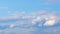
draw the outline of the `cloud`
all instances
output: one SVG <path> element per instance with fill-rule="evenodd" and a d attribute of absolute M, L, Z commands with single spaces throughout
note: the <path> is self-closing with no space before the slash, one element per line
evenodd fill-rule
<path fill-rule="evenodd" d="M 15 12 L 13 13 L 9 12 L 9 16 L 7 17 L 1 17 L 0 19 L 0 23 L 1 21 L 4 22 L 12 22 L 13 21 L 14 22 L 15 20 L 15 23 L 19 23 L 18 24 L 22 22 L 24 23 L 22 25 L 25 23 L 28 24 L 33 25 L 39 23 L 40 25 L 42 20 L 45 19 L 45 22 L 41 24 L 45 25 L 43 26 L 52 26 L 56 24 L 58 20 L 59 17 L 55 14 L 55 13 L 44 10 L 40 10 L 42 11 L 29 12 Z M 27 13 L 28 13 L 28 14 L 27 15 Z M 24 21 L 25 22 L 23 22 L 23 21 Z"/>
<path fill-rule="evenodd" d="M 46 28 L 41 31 L 41 32 L 45 32 L 42 34 L 46 33 L 47 34 L 47 33 L 52 34 L 59 34 L 60 32 L 60 27 L 49 27 L 51 28 Z"/>
<path fill-rule="evenodd" d="M 13 28 L 15 25 L 14 24 L 10 24 L 10 28 Z"/>
<path fill-rule="evenodd" d="M 52 15 L 51 16 L 49 15 L 47 19 L 46 17 L 46 21 L 44 25 L 49 26 L 53 26 L 55 23 L 56 25 L 57 17 Z"/>
<path fill-rule="evenodd" d="M 46 27 L 51 26 L 52 26 L 58 23 L 57 22 L 59 19 L 60 21 L 60 18 L 57 16 L 60 16 L 60 15 L 58 15 L 55 13 L 51 11 L 51 12 L 44 10 L 40 10 L 42 11 L 29 12 L 18 12 L 10 13 L 12 12 L 7 13 L 10 15 L 7 17 L 0 17 L 0 22 L 2 21 L 6 22 L 4 21 L 8 22 L 4 24 L 6 25 L 4 25 L 0 26 L 6 29 L 3 29 L 6 31 L 3 33 L 8 33 L 6 34 L 11 33 L 20 33 L 25 34 L 23 33 L 27 34 L 31 34 L 31 32 L 35 32 L 36 31 L 37 33 L 38 29 L 41 29 L 37 27 L 41 27 L 42 28 L 44 26 L 48 26 Z M 44 31 L 49 32 L 47 31 L 51 32 L 51 30 L 45 31 L 47 30 L 42 30 L 42 32 L 46 32 Z M 57 30 L 54 30 L 52 29 L 53 32 L 57 32 Z M 8 23 L 9 23 L 10 24 L 6 24 Z M 28 14 L 27 15 L 27 13 L 28 13 Z M 13 22 L 12 23 L 12 21 L 13 21 Z M 36 26 L 36 27 L 35 28 L 35 26 Z"/>
<path fill-rule="evenodd" d="M 49 26 L 53 26 L 55 24 L 55 20 L 48 20 L 50 21 L 45 21 L 47 22 L 43 25 Z"/>

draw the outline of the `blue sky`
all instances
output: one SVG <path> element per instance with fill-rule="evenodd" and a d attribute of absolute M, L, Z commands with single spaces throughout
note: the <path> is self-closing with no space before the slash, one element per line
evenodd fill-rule
<path fill-rule="evenodd" d="M 39 33 L 44 34 L 48 34 L 46 33 L 51 34 L 60 34 L 60 0 L 0 0 L 0 33 L 3 34 L 41 34 Z"/>
<path fill-rule="evenodd" d="M 55 11 L 59 12 L 60 11 L 59 7 L 60 9 L 60 3 L 58 2 L 56 2 L 56 0 L 48 1 L 50 0 L 0 0 L 0 15 L 2 12 L 3 17 L 6 13 L 7 14 L 8 11 L 14 12 L 17 11 L 30 11 L 28 12 L 35 11 L 44 10 Z M 60 0 L 57 0 L 58 1 Z M 3 15 L 3 13 L 4 13 L 4 14 Z"/>
<path fill-rule="evenodd" d="M 4 7 L 7 9 L 5 10 L 12 11 L 34 11 L 43 10 L 47 9 L 45 10 L 55 10 L 59 11 L 60 9 L 59 10 L 60 6 L 59 8 L 60 4 L 60 3 L 57 2 L 53 0 L 49 2 L 47 1 L 49 0 L 1 0 L 0 3 L 1 4 L 0 7 Z M 57 6 L 57 7 L 56 8 L 56 6 Z M 5 8 L 3 8 L 3 9 L 4 9 Z"/>

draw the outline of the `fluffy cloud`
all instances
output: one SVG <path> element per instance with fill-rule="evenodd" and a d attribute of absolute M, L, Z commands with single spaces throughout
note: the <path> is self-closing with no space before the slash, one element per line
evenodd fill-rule
<path fill-rule="evenodd" d="M 30 12 L 21 12 L 9 13 L 10 15 L 11 16 L 5 17 L 0 18 L 0 23 L 1 21 L 4 22 L 2 21 L 6 22 L 4 21 L 9 22 L 16 21 L 14 22 L 22 25 L 23 25 L 27 24 L 27 26 L 30 25 L 34 25 L 38 23 L 38 25 L 41 26 L 41 25 L 41 21 L 43 25 L 46 26 L 52 26 L 56 24 L 59 18 L 56 14 L 56 13 L 51 12 L 44 10 L 40 11 Z M 44 20 L 45 18 L 45 22 L 43 24 L 42 20 Z M 13 27 L 13 26 L 14 25 L 10 26 Z M 27 14 L 28 13 L 30 14 Z M 22 24 L 21 23 L 22 21 Z M 40 25 L 39 25 L 39 24 L 40 24 Z"/>
<path fill-rule="evenodd" d="M 43 25 L 48 25 L 52 26 L 52 25 L 56 24 L 57 18 L 56 16 L 52 15 L 51 16 L 49 15 L 47 19 L 46 17 L 46 23 Z"/>
<path fill-rule="evenodd" d="M 1 21 L 4 21 L 4 22 L 6 21 L 8 23 L 9 22 L 9 24 L 7 24 L 5 23 L 5 25 L 3 25 L 1 27 L 5 29 L 6 32 L 5 33 L 21 33 L 22 32 L 22 34 L 26 33 L 31 34 L 31 32 L 38 31 L 38 28 L 37 27 L 47 26 L 48 27 L 48 26 L 52 26 L 58 23 L 57 23 L 60 19 L 59 17 L 60 17 L 60 15 L 57 15 L 57 13 L 49 12 L 50 11 L 42 10 L 42 11 L 36 11 L 36 12 L 15 12 L 15 13 L 10 13 L 10 12 L 8 13 L 9 15 L 8 17 L 2 17 L 0 18 L 0 23 Z M 56 32 L 57 30 L 53 30 L 53 32 Z M 47 31 L 51 32 L 50 30 Z M 46 30 L 43 30 L 46 31 Z M 27 13 L 29 13 L 27 14 Z M 14 21 L 12 22 L 12 21 Z M 23 29 L 21 30 L 21 29 Z M 35 26 L 36 26 L 36 27 Z M 35 27 L 35 28 L 34 27 Z M 7 28 L 8 28 L 8 29 Z M 17 28 L 17 29 L 16 28 Z M 18 28 L 19 28 L 19 29 Z M 13 30 L 14 29 L 14 30 Z M 17 29 L 18 29 L 18 30 Z M 25 30 L 24 29 L 25 29 Z M 6 31 L 7 30 L 7 31 Z M 43 31 L 42 32 L 43 32 Z"/>

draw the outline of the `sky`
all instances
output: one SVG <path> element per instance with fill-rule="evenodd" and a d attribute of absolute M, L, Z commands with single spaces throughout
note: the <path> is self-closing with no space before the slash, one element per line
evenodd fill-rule
<path fill-rule="evenodd" d="M 60 34 L 60 0 L 0 0 L 0 34 Z"/>
<path fill-rule="evenodd" d="M 59 8 L 60 4 L 59 0 L 55 1 L 57 0 L 1 0 L 0 3 L 0 7 L 1 11 L 0 9 L 1 13 L 3 10 L 3 12 L 10 11 L 14 12 L 17 11 L 35 11 L 42 10 L 46 10 L 59 11 L 60 10 L 60 8 L 59 10 L 60 6 Z"/>

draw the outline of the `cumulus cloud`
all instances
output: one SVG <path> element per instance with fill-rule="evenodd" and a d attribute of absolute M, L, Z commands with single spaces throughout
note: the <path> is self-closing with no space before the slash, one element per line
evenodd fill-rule
<path fill-rule="evenodd" d="M 57 17 L 53 15 L 54 16 L 50 15 L 52 16 L 49 15 L 47 19 L 46 17 L 46 21 L 44 25 L 48 26 L 48 25 L 52 26 L 52 25 L 56 24 L 57 18 Z"/>
<path fill-rule="evenodd" d="M 35 12 L 14 12 L 14 13 L 12 13 L 10 12 L 8 13 L 9 15 L 8 17 L 0 17 L 0 21 L 6 21 L 7 23 L 10 22 L 10 24 L 3 25 L 1 27 L 3 27 L 6 30 L 9 30 L 4 33 L 12 33 L 13 32 L 13 33 L 21 33 L 22 30 L 22 32 L 24 34 L 25 33 L 31 34 L 31 32 L 37 31 L 38 29 L 37 27 L 43 27 L 43 26 L 52 26 L 56 24 L 58 20 L 60 20 L 60 18 L 58 16 L 60 16 L 60 15 L 57 15 L 56 13 L 50 12 L 45 10 L 41 10 L 41 11 L 35 11 Z M 53 32 L 56 32 L 57 30 L 53 30 Z M 50 30 L 47 31 L 52 32 Z M 14 21 L 13 23 L 12 21 Z M 9 29 L 11 29 L 10 31 Z M 46 31 L 45 29 L 44 31 Z M 10 20 L 11 20 L 11 23 Z M 7 21 L 9 21 L 7 22 Z M 21 30 L 21 29 L 23 29 Z M 26 29 L 24 30 L 24 29 Z M 28 14 L 27 13 L 28 13 Z M 36 26 L 36 27 L 35 26 Z M 35 28 L 34 27 L 35 27 Z M 8 28 L 8 29 L 7 29 Z M 17 28 L 17 29 L 16 29 Z M 19 29 L 18 28 L 19 28 Z M 14 29 L 14 30 L 13 29 Z M 17 30 L 18 29 L 18 30 Z M 18 32 L 19 31 L 19 32 Z"/>
<path fill-rule="evenodd" d="M 51 26 L 55 24 L 56 24 L 56 23 L 58 20 L 57 21 L 58 17 L 55 13 L 53 13 L 45 10 L 41 10 L 41 11 L 29 12 L 20 12 L 10 13 L 9 11 L 9 15 L 11 16 L 6 17 L 2 17 L 1 16 L 0 21 L 6 21 L 7 22 L 8 21 L 9 22 L 13 20 L 17 23 L 20 24 L 22 21 L 23 25 L 22 23 L 23 26 L 24 23 L 27 24 L 33 25 L 38 23 L 41 24 L 42 18 L 43 19 L 47 20 L 43 23 L 42 21 L 42 24 L 45 26 Z M 27 14 L 28 13 L 30 14 Z M 24 21 L 25 22 L 23 22 L 23 21 Z M 40 26 L 40 25 L 39 24 L 39 26 Z"/>
<path fill-rule="evenodd" d="M 47 22 L 43 25 L 50 26 L 51 26 L 55 24 L 55 20 L 48 20 L 50 21 L 45 21 Z"/>

